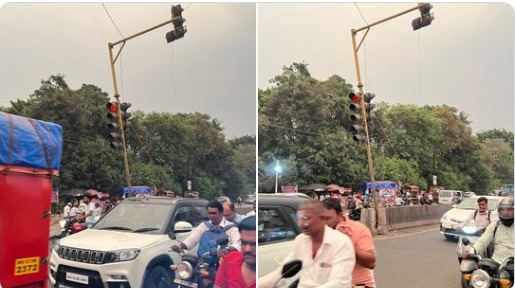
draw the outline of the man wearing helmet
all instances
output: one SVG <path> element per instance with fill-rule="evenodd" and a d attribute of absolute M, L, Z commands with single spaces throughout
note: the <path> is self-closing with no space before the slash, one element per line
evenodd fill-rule
<path fill-rule="evenodd" d="M 479 251 L 484 251 L 493 241 L 494 247 L 494 251 L 491 258 L 498 263 L 502 263 L 507 257 L 514 257 L 514 228 L 513 224 L 514 220 L 514 198 L 506 197 L 501 199 L 497 208 L 499 220 L 491 223 L 483 234 L 473 246 L 475 251 L 470 251 L 473 253 Z"/>

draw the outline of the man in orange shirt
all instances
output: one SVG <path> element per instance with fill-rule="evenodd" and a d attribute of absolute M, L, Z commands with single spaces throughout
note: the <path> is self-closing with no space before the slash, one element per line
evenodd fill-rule
<path fill-rule="evenodd" d="M 338 199 L 331 198 L 327 198 L 322 201 L 327 210 L 326 217 L 326 224 L 332 228 L 349 236 L 353 243 L 355 249 L 356 261 L 352 276 L 353 287 L 356 288 L 363 287 L 368 288 L 372 288 L 376 287 L 373 270 L 375 267 L 376 258 L 375 247 L 371 233 L 367 226 L 359 222 L 351 220 L 345 215 L 344 215 L 342 207 Z"/>

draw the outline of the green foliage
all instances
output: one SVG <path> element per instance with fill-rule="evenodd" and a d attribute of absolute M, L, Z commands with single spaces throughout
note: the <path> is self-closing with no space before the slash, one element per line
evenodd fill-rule
<path fill-rule="evenodd" d="M 259 134 L 258 187 L 260 192 L 274 191 L 275 173 L 273 169 L 277 158 L 284 164 L 279 180 L 280 185 L 302 185 L 315 183 L 336 184 L 357 189 L 370 179 L 367 155 L 364 144 L 354 142 L 349 131 L 351 126 L 348 95 L 353 87 L 342 78 L 335 74 L 324 81 L 315 80 L 309 72 L 305 63 L 295 63 L 283 68 L 283 73 L 271 79 L 275 86 L 258 91 Z M 438 176 L 438 184 L 447 188 L 484 193 L 499 187 L 501 183 L 513 183 L 513 133 L 499 130 L 486 131 L 474 136 L 464 113 L 451 106 L 420 106 L 399 104 L 391 106 L 383 102 L 378 104 L 375 110 L 377 117 L 370 125 L 371 147 L 376 181 L 387 180 L 418 186 L 427 190 L 432 184 L 433 175 Z M 379 94 L 375 101 L 382 99 Z"/>
<path fill-rule="evenodd" d="M 148 186 L 159 189 L 171 190 L 180 193 L 187 188 L 187 180 L 192 181 L 194 189 L 211 198 L 225 193 L 234 197 L 250 193 L 255 187 L 255 136 L 249 135 L 226 141 L 219 121 L 205 114 L 195 113 L 186 114 L 152 113 L 146 114 L 141 111 L 134 111 L 134 118 L 127 130 L 126 140 L 132 186 Z M 62 125 L 64 142 L 60 176 L 55 182 L 56 189 L 65 190 L 73 188 L 93 189 L 114 194 L 127 185 L 122 152 L 113 150 L 109 146 L 105 103 L 109 101 L 108 94 L 92 84 L 84 84 L 77 90 L 73 90 L 67 85 L 63 75 L 55 75 L 41 82 L 41 87 L 25 100 L 11 101 L 11 107 L 1 107 L 2 111 L 52 122 Z"/>

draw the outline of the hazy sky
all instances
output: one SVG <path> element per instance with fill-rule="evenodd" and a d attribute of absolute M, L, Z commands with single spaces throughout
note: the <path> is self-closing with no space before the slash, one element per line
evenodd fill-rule
<path fill-rule="evenodd" d="M 436 3 L 432 10 L 435 18 L 431 25 L 416 31 L 412 31 L 411 20 L 421 15 L 417 10 L 373 27 L 369 31 L 359 52 L 361 76 L 365 91 L 377 93 L 374 101 L 395 104 L 437 105 L 446 104 L 464 112 L 471 124 L 474 133 L 495 128 L 513 131 L 514 121 L 514 13 L 512 5 L 501 3 Z M 270 85 L 267 80 L 282 73 L 282 67 L 303 61 L 307 64 L 312 76 L 320 80 L 325 80 L 332 75 L 340 75 L 355 87 L 357 79 L 352 46 L 351 29 L 357 29 L 414 7 L 417 3 L 258 3 L 258 87 L 263 89 Z M 363 36 L 362 31 L 357 38 L 358 43 Z"/>
<path fill-rule="evenodd" d="M 119 91 L 123 101 L 132 102 L 132 110 L 180 113 L 198 112 L 207 114 L 221 121 L 225 134 L 230 138 L 256 133 L 256 7 L 254 3 L 191 3 L 182 5 L 188 31 L 184 38 L 171 43 L 166 43 L 165 34 L 172 29 L 172 23 L 127 41 L 116 64 Z M 83 83 L 96 85 L 112 97 L 114 91 L 109 60 L 108 42 L 115 42 L 167 21 L 171 18 L 171 3 L 104 3 L 105 7 L 123 36 L 118 32 L 101 3 L 7 3 L 0 8 L 0 106 L 10 106 L 9 100 L 24 99 L 40 87 L 41 80 L 46 80 L 52 75 L 63 74 L 71 89 L 79 89 Z M 121 45 L 117 45 L 114 50 L 116 54 Z"/>

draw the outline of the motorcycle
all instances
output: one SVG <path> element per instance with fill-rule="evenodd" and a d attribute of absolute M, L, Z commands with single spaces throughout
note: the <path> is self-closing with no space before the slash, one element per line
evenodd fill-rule
<path fill-rule="evenodd" d="M 514 257 L 512 256 L 505 259 L 500 265 L 492 259 L 488 258 L 481 258 L 479 255 L 478 267 L 479 268 L 472 273 L 470 281 L 471 287 L 478 288 L 506 288 L 513 287 L 514 275 Z"/>
<path fill-rule="evenodd" d="M 290 278 L 296 275 L 302 268 L 302 261 L 298 260 L 293 260 L 284 264 L 281 273 L 281 277 L 274 285 L 274 287 L 284 287 L 286 284 L 288 288 L 297 288 L 299 280 L 300 279 L 297 279 L 290 284 L 289 282 L 284 283 L 287 278 Z"/>
<path fill-rule="evenodd" d="M 208 288 L 213 287 L 215 275 L 210 275 L 211 266 L 214 265 L 215 272 L 218 269 L 219 261 L 215 261 L 215 263 L 211 265 L 205 262 L 207 257 L 217 257 L 218 253 L 222 246 L 227 245 L 229 241 L 228 238 L 217 239 L 215 246 L 214 244 L 209 251 L 205 253 L 199 258 L 195 255 L 189 254 L 183 248 L 177 248 L 182 260 L 177 265 L 173 264 L 169 267 L 175 271 L 175 276 L 174 283 L 177 284 L 177 288 L 184 287 L 199 288 L 197 287 Z M 209 284 L 203 284 L 203 280 L 207 280 L 207 278 L 211 280 Z"/>
<path fill-rule="evenodd" d="M 61 239 L 69 235 L 77 233 L 86 229 L 87 229 L 86 223 L 82 223 L 74 217 L 72 216 L 71 216 L 64 219 L 59 221 L 59 222 L 61 229 L 60 233 L 56 235 L 52 235 L 49 240 L 50 240 L 50 248 L 52 249 L 59 241 Z"/>

